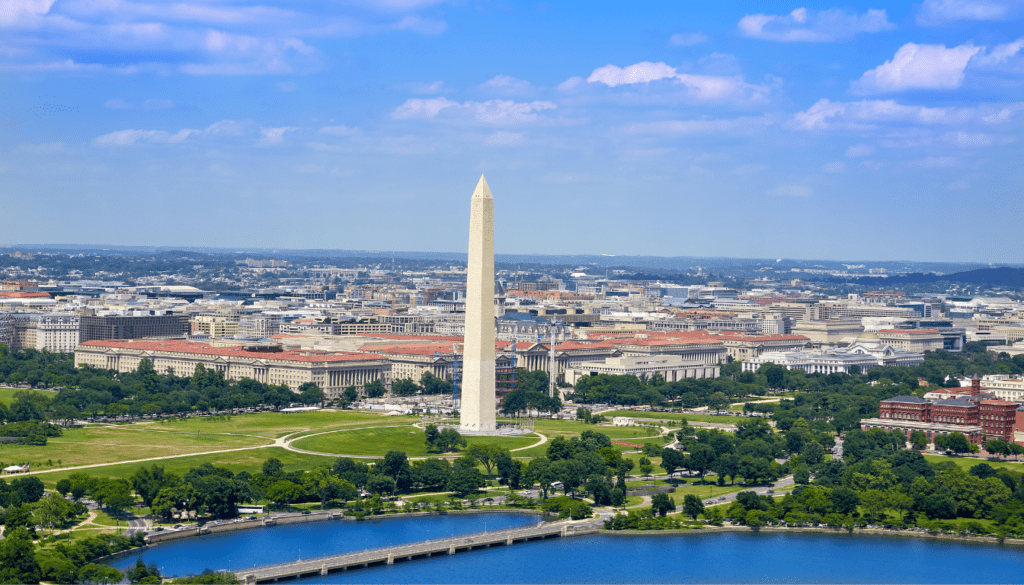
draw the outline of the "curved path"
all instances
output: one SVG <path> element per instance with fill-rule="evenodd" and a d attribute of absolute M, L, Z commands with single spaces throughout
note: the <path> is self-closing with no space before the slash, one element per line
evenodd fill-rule
<path fill-rule="evenodd" d="M 538 435 L 541 439 L 536 443 L 531 445 L 510 450 L 510 452 L 513 452 L 525 450 L 544 445 L 548 442 L 548 437 L 540 432 L 534 431 L 534 434 Z"/>

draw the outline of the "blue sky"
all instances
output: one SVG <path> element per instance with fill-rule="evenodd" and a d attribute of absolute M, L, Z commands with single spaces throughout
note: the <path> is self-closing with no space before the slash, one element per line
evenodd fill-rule
<path fill-rule="evenodd" d="M 463 251 L 466 247 L 469 198 L 480 173 L 485 173 L 496 200 L 496 250 L 505 253 L 569 253 L 1020 262 L 1022 201 L 1021 129 L 1024 111 L 1024 0 L 926 0 L 920 3 L 539 3 L 412 0 L 279 2 L 272 0 L 5 0 L 0 6 L 0 244 L 37 243 Z"/>

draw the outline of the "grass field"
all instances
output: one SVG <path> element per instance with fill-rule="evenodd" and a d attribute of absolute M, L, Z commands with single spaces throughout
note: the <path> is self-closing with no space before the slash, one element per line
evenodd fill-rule
<path fill-rule="evenodd" d="M 709 415 L 685 413 L 653 412 L 641 411 L 618 410 L 605 413 L 603 415 L 610 418 L 615 416 L 630 417 L 636 419 L 656 419 L 676 421 L 682 420 L 711 423 L 736 425 L 744 420 L 743 418 L 721 415 Z"/>
<path fill-rule="evenodd" d="M 54 391 L 46 390 L 24 389 L 20 389 L 0 387 L 0 403 L 7 405 L 13 404 L 15 394 L 19 392 L 29 392 L 44 395 L 49 398 L 53 398 L 58 394 Z"/>
<path fill-rule="evenodd" d="M 166 471 L 182 476 L 191 469 L 208 462 L 218 467 L 224 467 L 236 473 L 242 471 L 257 473 L 266 459 L 274 457 L 282 461 L 286 472 L 308 470 L 320 465 L 333 465 L 336 458 L 297 453 L 278 447 L 270 447 L 265 449 L 260 449 L 183 457 L 143 463 L 117 464 L 81 470 L 80 472 L 99 477 L 128 478 L 141 466 L 157 465 L 165 468 Z M 75 472 L 67 469 L 36 475 L 48 488 L 52 488 L 59 480 Z"/>
<path fill-rule="evenodd" d="M 965 457 L 954 457 L 924 454 L 925 459 L 930 463 L 948 462 L 952 462 L 966 471 L 972 467 L 981 463 L 986 463 L 995 469 L 1006 468 L 1018 472 L 1024 471 L 1024 464 L 1016 461 L 991 461 Z"/>
<path fill-rule="evenodd" d="M 33 469 L 41 469 L 47 460 L 65 467 L 124 461 L 172 455 L 183 455 L 235 448 L 268 445 L 270 440 L 257 437 L 209 434 L 190 434 L 175 432 L 161 432 L 163 428 L 144 425 L 126 425 L 117 427 L 66 429 L 62 437 L 50 437 L 46 446 L 4 445 L 0 451 L 0 461 L 18 464 L 33 462 Z"/>
<path fill-rule="evenodd" d="M 383 427 L 334 432 L 301 439 L 292 444 L 295 448 L 320 452 L 362 456 L 382 456 L 389 450 L 404 451 L 409 457 L 418 457 L 429 456 L 423 431 L 411 426 Z M 533 444 L 539 439 L 535 436 L 515 437 L 471 437 L 466 437 L 468 445 L 479 444 L 487 444 L 498 445 L 512 449 Z"/>
<path fill-rule="evenodd" d="M 634 442 L 633 439 L 641 439 L 647 437 L 657 437 L 660 433 L 660 429 L 654 429 L 643 427 L 621 427 L 587 424 L 582 422 L 547 419 L 538 419 L 535 423 L 535 430 L 547 436 L 551 439 L 559 435 L 569 437 L 578 436 L 583 432 L 588 430 L 606 435 L 613 440 L 618 439 Z"/>
<path fill-rule="evenodd" d="M 269 412 L 227 417 L 201 417 L 179 420 L 169 420 L 153 423 L 153 427 L 168 430 L 179 430 L 193 433 L 197 430 L 213 433 L 233 433 L 257 435 L 270 438 L 277 438 L 300 431 L 316 432 L 336 428 L 353 427 L 386 424 L 396 424 L 417 422 L 417 418 L 409 416 L 389 416 L 373 413 L 354 411 L 318 411 L 299 413 L 283 413 Z"/>

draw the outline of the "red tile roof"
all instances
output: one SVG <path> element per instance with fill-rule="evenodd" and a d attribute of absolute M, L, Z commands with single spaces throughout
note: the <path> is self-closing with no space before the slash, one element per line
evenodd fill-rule
<path fill-rule="evenodd" d="M 355 361 L 379 361 L 384 359 L 376 354 L 351 352 L 301 351 L 264 352 L 246 351 L 242 346 L 226 347 L 215 347 L 204 343 L 170 339 L 162 340 L 148 339 L 144 340 L 95 340 L 82 343 L 83 346 L 92 347 L 130 349 L 144 351 L 196 354 L 201 355 L 247 358 L 282 361 L 293 361 L 313 363 L 325 363 Z"/>
<path fill-rule="evenodd" d="M 0 291 L 0 297 L 7 298 L 51 298 L 50 294 L 46 292 L 33 292 L 11 291 Z"/>

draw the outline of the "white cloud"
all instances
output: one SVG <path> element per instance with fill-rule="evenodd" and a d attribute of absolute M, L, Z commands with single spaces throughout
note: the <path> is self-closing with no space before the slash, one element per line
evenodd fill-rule
<path fill-rule="evenodd" d="M 405 17 L 393 27 L 398 30 L 410 30 L 417 33 L 430 35 L 439 34 L 445 31 L 447 27 L 447 22 L 411 15 Z"/>
<path fill-rule="evenodd" d="M 857 144 L 849 147 L 845 152 L 845 156 L 852 158 L 855 158 L 873 155 L 876 150 L 872 146 L 865 144 Z"/>
<path fill-rule="evenodd" d="M 24 23 L 30 23 L 35 21 L 40 17 L 48 13 L 54 3 L 54 0 L 4 0 L 0 7 L 0 26 L 7 26 Z"/>
<path fill-rule="evenodd" d="M 518 146 L 525 143 L 525 134 L 521 133 L 516 133 L 505 131 L 499 131 L 487 136 L 482 143 L 487 146 L 503 147 L 510 146 Z"/>
<path fill-rule="evenodd" d="M 557 91 L 565 92 L 572 91 L 580 86 L 585 83 L 584 78 L 577 76 L 573 76 L 556 86 Z"/>
<path fill-rule="evenodd" d="M 801 185 L 783 185 L 767 192 L 767 194 L 778 196 L 793 197 L 809 197 L 812 193 L 812 189 L 809 187 Z"/>
<path fill-rule="evenodd" d="M 587 79 L 589 83 L 599 82 L 611 87 L 627 84 L 646 83 L 663 79 L 676 77 L 677 73 L 676 69 L 664 63 L 642 62 L 622 68 L 611 64 L 595 69 Z"/>
<path fill-rule="evenodd" d="M 952 168 L 960 165 L 960 161 L 955 157 L 949 156 L 943 157 L 928 157 L 918 160 L 909 162 L 910 167 L 911 166 L 923 168 Z"/>
<path fill-rule="evenodd" d="M 987 50 L 982 54 L 977 54 L 971 63 L 972 66 L 976 65 L 984 67 L 988 67 L 1002 64 L 1018 54 L 1024 47 L 1024 38 L 1021 38 L 1009 43 L 1000 44 Z"/>
<path fill-rule="evenodd" d="M 822 172 L 827 173 L 833 174 L 845 172 L 846 167 L 845 163 L 840 161 L 841 162 L 833 162 L 825 164 L 822 169 Z"/>
<path fill-rule="evenodd" d="M 677 33 L 672 35 L 669 40 L 669 44 L 673 46 L 690 46 L 706 42 L 708 41 L 708 37 L 702 33 L 698 32 L 693 32 L 689 33 Z"/>
<path fill-rule="evenodd" d="M 348 127 L 344 125 L 336 125 L 334 126 L 326 126 L 322 127 L 318 130 L 318 134 L 338 136 L 344 136 L 354 134 L 354 129 Z"/>
<path fill-rule="evenodd" d="M 987 133 L 974 133 L 962 131 L 945 133 L 942 138 L 944 141 L 958 147 L 967 148 L 981 148 L 996 145 L 1005 145 L 1014 142 L 1015 138 L 1011 136 Z"/>
<path fill-rule="evenodd" d="M 875 33 L 895 28 L 895 25 L 889 22 L 885 10 L 870 9 L 864 14 L 860 15 L 847 13 L 841 9 L 835 8 L 812 13 L 804 8 L 797 8 L 788 15 L 775 15 L 757 14 L 744 16 L 738 23 L 738 27 L 745 36 L 766 40 L 786 42 L 829 42 L 852 38 L 859 33 Z"/>
<path fill-rule="evenodd" d="M 660 134 L 695 134 L 724 132 L 740 130 L 745 131 L 760 129 L 772 124 L 772 120 L 766 116 L 759 117 L 743 117 L 735 119 L 711 119 L 689 120 L 675 120 L 633 124 L 624 128 L 624 132 L 633 133 Z"/>
<path fill-rule="evenodd" d="M 440 93 L 443 88 L 444 82 L 440 80 L 431 83 L 415 82 L 407 84 L 406 86 L 413 94 L 425 94 L 427 95 Z"/>
<path fill-rule="evenodd" d="M 823 98 L 806 110 L 795 114 L 789 122 L 790 127 L 803 130 L 868 129 L 879 123 L 906 123 L 932 125 L 937 124 L 957 124 L 976 118 L 978 111 L 972 108 L 936 108 L 900 104 L 892 100 L 864 100 L 856 102 L 833 102 Z"/>
<path fill-rule="evenodd" d="M 156 144 L 177 143 L 181 142 L 198 131 L 190 129 L 183 129 L 173 134 L 167 131 L 153 130 L 143 130 L 130 129 L 113 132 L 96 138 L 93 143 L 103 146 L 129 146 L 139 142 Z"/>
<path fill-rule="evenodd" d="M 173 107 L 173 101 L 165 99 L 149 99 L 138 105 L 132 104 L 123 99 L 117 98 L 113 98 L 106 101 L 104 105 L 109 109 L 138 109 L 149 110 L 168 109 Z"/>
<path fill-rule="evenodd" d="M 262 137 L 260 141 L 261 144 L 266 145 L 278 144 L 283 140 L 284 134 L 288 131 L 296 129 L 292 127 L 278 127 L 276 128 L 261 128 L 260 133 Z"/>
<path fill-rule="evenodd" d="M 506 94 L 519 94 L 532 93 L 534 89 L 533 85 L 528 81 L 515 78 L 507 75 L 499 74 L 482 84 L 481 88 L 493 90 Z"/>
<path fill-rule="evenodd" d="M 643 62 L 621 68 L 611 64 L 595 69 L 587 79 L 588 83 L 601 83 L 610 87 L 616 87 L 622 85 L 647 84 L 656 81 L 670 79 L 676 84 L 684 86 L 688 96 L 699 101 L 706 101 L 746 99 L 755 100 L 764 98 L 773 88 L 769 85 L 755 85 L 744 82 L 741 77 L 732 77 L 681 73 L 664 63 Z"/>
<path fill-rule="evenodd" d="M 430 99 L 421 99 L 411 98 L 396 108 L 392 115 L 393 119 L 435 119 L 443 112 L 452 112 L 451 118 L 475 121 L 480 123 L 496 125 L 508 125 L 535 121 L 538 117 L 537 112 L 556 108 L 555 104 L 546 101 L 516 102 L 509 100 L 491 100 L 484 102 L 469 101 L 462 103 L 441 97 Z"/>
<path fill-rule="evenodd" d="M 886 93 L 920 89 L 941 90 L 956 89 L 963 83 L 964 71 L 970 61 L 982 48 L 967 44 L 947 49 L 944 45 L 920 45 L 913 43 L 907 43 L 898 50 L 893 59 L 867 72 L 858 80 L 851 82 L 851 90 L 860 94 Z"/>
<path fill-rule="evenodd" d="M 411 98 L 397 108 L 392 114 L 392 118 L 397 119 L 433 118 L 442 110 L 446 108 L 459 106 L 459 103 L 443 97 L 428 99 L 419 99 Z"/>
<path fill-rule="evenodd" d="M 283 3 L 283 8 L 264 5 L 254 0 L 185 0 L 170 2 L 141 0 L 0 0 L 0 30 L 4 30 L 4 63 L 0 64 L 0 71 L 87 71 L 129 73 L 152 71 L 164 74 L 175 71 L 191 75 L 252 75 L 306 73 L 323 69 L 322 56 L 310 41 L 321 37 L 360 36 L 403 30 L 429 35 L 445 31 L 447 23 L 415 13 L 432 2 L 394 2 L 386 9 L 371 1 L 360 7 L 352 2 Z M 102 55 L 106 64 L 68 60 L 68 55 Z"/>
<path fill-rule="evenodd" d="M 150 130 L 128 129 L 113 132 L 100 136 L 93 140 L 93 144 L 101 146 L 129 146 L 137 144 L 175 144 L 183 142 L 192 137 L 237 137 L 251 134 L 253 126 L 252 122 L 246 121 L 223 120 L 213 123 L 204 130 L 188 129 L 181 129 L 174 133 L 162 130 Z M 288 130 L 284 129 L 270 129 L 272 136 L 274 130 Z"/>
<path fill-rule="evenodd" d="M 967 190 L 971 188 L 971 186 L 969 182 L 962 180 L 958 181 L 955 181 L 947 185 L 945 189 L 953 191 L 963 190 Z"/>
<path fill-rule="evenodd" d="M 1023 3 L 1018 0 L 924 0 L 916 17 L 916 22 L 923 26 L 934 26 L 959 21 L 999 21 L 1011 18 L 1020 12 Z"/>
<path fill-rule="evenodd" d="M 767 165 L 751 163 L 734 168 L 729 174 L 740 176 L 746 175 L 756 174 L 771 169 Z"/>

